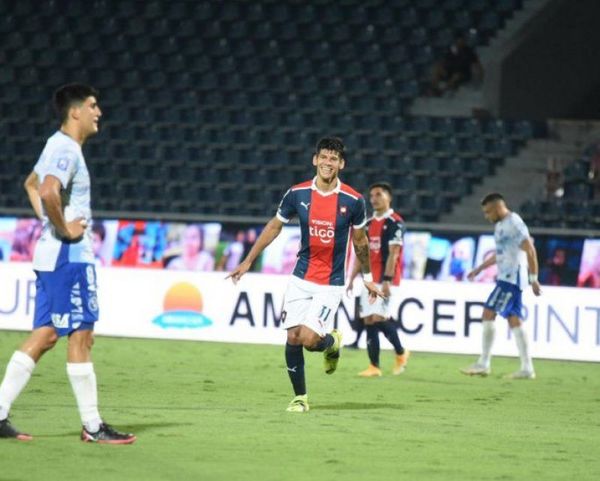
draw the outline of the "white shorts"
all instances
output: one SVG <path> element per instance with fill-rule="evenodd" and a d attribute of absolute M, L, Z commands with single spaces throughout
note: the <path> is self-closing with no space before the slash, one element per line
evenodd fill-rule
<path fill-rule="evenodd" d="M 361 292 L 359 308 L 360 316 L 362 318 L 368 317 L 374 315 L 383 317 L 384 319 L 388 319 L 392 317 L 390 307 L 391 299 L 394 295 L 397 288 L 396 286 L 391 286 L 391 298 L 385 299 L 378 297 L 373 304 L 369 304 L 369 299 L 368 290 L 364 286 Z M 381 290 L 382 285 L 377 283 L 377 287 Z"/>
<path fill-rule="evenodd" d="M 301 325 L 305 325 L 322 337 L 331 332 L 333 328 L 334 319 L 344 293 L 344 286 L 337 286 L 321 285 L 301 279 L 292 275 L 285 294 L 282 317 L 282 327 L 288 329 Z"/>

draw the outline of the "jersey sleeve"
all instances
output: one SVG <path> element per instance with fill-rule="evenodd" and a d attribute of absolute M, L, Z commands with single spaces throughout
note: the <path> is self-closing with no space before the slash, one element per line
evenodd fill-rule
<path fill-rule="evenodd" d="M 44 177 L 48 175 L 51 175 L 59 179 L 63 188 L 67 189 L 69 182 L 73 177 L 77 168 L 78 154 L 68 149 L 61 149 L 52 155 L 45 164 L 44 168 L 39 167 L 39 171 L 35 172 Z"/>
<path fill-rule="evenodd" d="M 286 224 L 292 219 L 297 212 L 294 200 L 294 195 L 293 190 L 289 189 L 284 195 L 279 205 L 276 216 L 280 221 Z"/>
<path fill-rule="evenodd" d="M 390 227 L 391 228 L 390 235 L 390 239 L 388 243 L 390 245 L 403 245 L 403 239 L 406 228 L 404 222 L 400 221 L 392 221 Z"/>
<path fill-rule="evenodd" d="M 354 204 L 352 213 L 351 222 L 354 229 L 361 229 L 365 227 L 367 223 L 366 206 L 365 202 L 364 197 L 360 196 Z"/>
<path fill-rule="evenodd" d="M 514 236 L 520 246 L 522 242 L 530 237 L 528 229 L 525 223 L 519 215 L 513 214 L 513 224 Z"/>

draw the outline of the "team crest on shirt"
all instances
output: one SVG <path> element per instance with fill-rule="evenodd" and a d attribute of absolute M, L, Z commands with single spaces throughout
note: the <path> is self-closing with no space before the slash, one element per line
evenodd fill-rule
<path fill-rule="evenodd" d="M 339 210 L 341 216 L 342 215 L 346 215 L 347 213 L 347 207 L 345 206 L 341 206 Z"/>
<path fill-rule="evenodd" d="M 59 170 L 66 171 L 69 165 L 69 159 L 64 157 L 60 159 L 57 164 L 57 167 Z"/>
<path fill-rule="evenodd" d="M 375 252 L 379 252 L 381 248 L 381 238 L 379 237 L 372 237 L 370 238 L 369 239 L 369 248 L 370 250 Z"/>

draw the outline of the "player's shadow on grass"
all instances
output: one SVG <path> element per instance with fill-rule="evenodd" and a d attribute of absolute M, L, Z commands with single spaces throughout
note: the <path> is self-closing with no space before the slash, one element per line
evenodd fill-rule
<path fill-rule="evenodd" d="M 326 404 L 318 405 L 310 410 L 365 410 L 386 409 L 403 410 L 407 409 L 406 405 L 402 404 L 394 403 L 376 403 L 372 402 L 368 403 L 354 402 L 343 402 L 345 403 Z"/>
<path fill-rule="evenodd" d="M 159 429 L 163 430 L 170 427 L 177 427 L 187 425 L 190 423 L 158 422 L 151 422 L 149 423 L 123 424 L 116 427 L 118 430 L 124 432 L 132 432 L 137 435 L 144 432 Z M 34 435 L 35 438 L 45 439 L 68 438 L 79 438 L 81 431 L 70 431 L 68 432 L 63 432 L 59 434 L 42 434 Z"/>

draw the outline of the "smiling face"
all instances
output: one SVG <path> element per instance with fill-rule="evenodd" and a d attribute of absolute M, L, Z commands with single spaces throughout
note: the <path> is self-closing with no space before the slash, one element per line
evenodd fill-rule
<path fill-rule="evenodd" d="M 318 153 L 313 156 L 313 164 L 316 168 L 317 180 L 329 185 L 337 178 L 339 171 L 344 168 L 345 163 L 339 152 L 333 150 L 321 149 Z"/>

